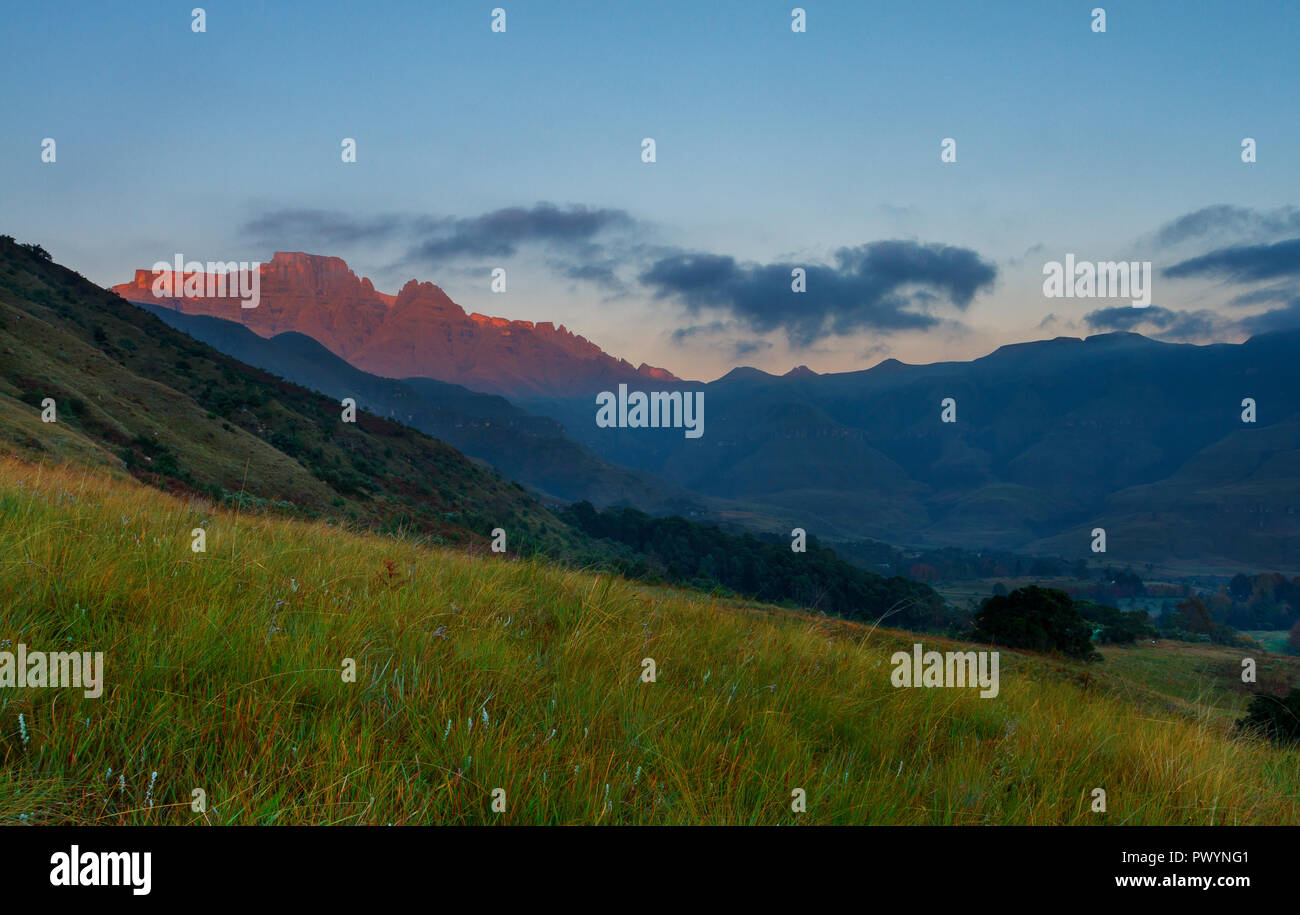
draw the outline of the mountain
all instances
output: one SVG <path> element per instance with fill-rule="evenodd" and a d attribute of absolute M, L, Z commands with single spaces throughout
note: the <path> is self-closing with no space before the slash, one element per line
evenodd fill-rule
<path fill-rule="evenodd" d="M 667 370 L 614 358 L 584 338 L 547 322 L 516 321 L 465 312 L 436 285 L 410 280 L 395 297 L 377 292 L 369 279 L 357 277 L 340 258 L 280 251 L 259 268 L 260 301 L 256 308 L 243 308 L 235 297 L 155 297 L 155 276 L 148 270 L 136 270 L 132 281 L 112 288 L 127 301 L 237 321 L 264 338 L 292 331 L 311 337 L 357 368 L 389 378 L 425 377 L 463 385 L 482 392 L 513 396 L 590 396 L 624 382 L 671 382 L 679 380 Z"/>
<path fill-rule="evenodd" d="M 130 474 L 160 487 L 243 507 L 272 506 L 312 517 L 351 521 L 377 528 L 410 526 L 452 542 L 485 542 L 494 526 L 506 528 L 511 549 L 534 545 L 558 550 L 580 539 L 519 487 L 439 441 L 398 422 L 358 411 L 355 424 L 342 422 L 340 402 L 240 362 L 176 330 L 146 312 L 51 261 L 43 249 L 0 236 L 0 450 L 26 457 L 88 464 Z M 55 422 L 41 421 L 46 399 L 53 401 Z"/>
<path fill-rule="evenodd" d="M 578 439 L 615 462 L 647 470 L 700 494 L 750 506 L 752 526 L 782 529 L 801 526 L 829 540 L 866 537 L 898 544 L 1006 549 L 1070 557 L 1091 556 L 1092 529 L 1106 529 L 1108 557 L 1119 563 L 1152 562 L 1231 568 L 1300 570 L 1300 359 L 1300 330 L 1260 335 L 1242 344 L 1189 345 L 1158 342 L 1135 334 L 1106 334 L 1006 346 L 971 362 L 907 365 L 891 359 L 867 371 L 813 376 L 799 371 L 783 377 L 741 368 L 705 386 L 708 430 L 698 441 L 657 429 L 597 429 L 577 421 L 591 412 L 587 402 L 555 397 L 520 401 L 524 408 L 554 416 Z M 941 402 L 950 396 L 956 403 L 956 423 L 941 423 Z M 1257 423 L 1242 422 L 1242 401 L 1249 396 L 1257 403 Z"/>
<path fill-rule="evenodd" d="M 394 419 L 435 437 L 470 456 L 489 462 L 504 474 L 549 498 L 565 501 L 586 500 L 600 507 L 626 503 L 659 513 L 701 514 L 701 500 L 679 487 L 657 479 L 648 473 L 619 467 L 567 437 L 562 426 L 551 419 L 531 415 L 500 396 L 479 393 L 459 385 L 423 378 L 394 380 L 358 370 L 305 334 L 290 332 L 263 338 L 240 324 L 204 315 L 191 315 L 158 306 L 141 305 L 171 326 L 237 359 L 339 400 L 350 396 L 372 413 Z"/>

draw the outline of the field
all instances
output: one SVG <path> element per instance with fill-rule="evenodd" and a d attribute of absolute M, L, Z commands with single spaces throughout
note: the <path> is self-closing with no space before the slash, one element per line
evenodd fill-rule
<path fill-rule="evenodd" d="M 1084 664 L 1003 651 L 1000 695 L 982 700 L 973 689 L 893 689 L 889 656 L 917 641 L 943 650 L 944 640 L 631 583 L 599 575 L 270 515 L 234 513 L 96 471 L 0 461 L 0 640 L 34 649 L 104 651 L 106 688 L 98 700 L 69 689 L 0 689 L 0 822 L 80 824 L 686 824 L 1300 824 L 1300 754 L 1232 736 L 1232 725 L 1250 697 L 1238 678 L 1242 651 L 1168 643 L 1108 651 L 1102 663 Z M 1261 681 L 1293 684 L 1300 675 L 1295 659 L 1262 656 Z M 791 811 L 792 790 L 806 790 L 807 812 Z M 206 553 L 190 550 L 195 528 L 206 530 Z M 1107 812 L 1091 811 L 1095 788 L 1106 790 Z M 641 680 L 646 658 L 655 660 L 655 683 Z M 347 658 L 355 662 L 355 683 L 344 680 Z"/>

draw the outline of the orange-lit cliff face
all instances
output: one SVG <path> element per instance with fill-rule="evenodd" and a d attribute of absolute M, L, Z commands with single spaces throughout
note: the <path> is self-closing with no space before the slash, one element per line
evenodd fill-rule
<path fill-rule="evenodd" d="M 237 297 L 154 297 L 155 276 L 148 270 L 137 270 L 133 281 L 112 288 L 126 299 L 237 321 L 265 338 L 293 330 L 308 335 L 362 370 L 389 377 L 427 377 L 458 383 L 477 390 L 509 396 L 555 395 L 568 396 L 593 395 L 620 382 L 678 381 L 668 370 L 615 359 L 584 338 L 547 322 L 514 321 L 477 314 L 468 315 L 436 285 L 410 280 L 395 297 L 379 293 L 368 278 L 358 278 L 340 258 L 278 251 L 260 270 L 260 302 L 257 308 L 243 308 Z"/>

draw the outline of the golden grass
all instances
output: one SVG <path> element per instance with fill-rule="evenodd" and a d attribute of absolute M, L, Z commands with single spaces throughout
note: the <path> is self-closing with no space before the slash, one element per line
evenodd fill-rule
<path fill-rule="evenodd" d="M 1232 737 L 1224 716 L 1163 707 L 1104 664 L 1092 666 L 1003 652 L 1000 695 L 982 700 L 973 689 L 893 689 L 889 656 L 919 640 L 943 649 L 943 640 L 693 595 L 530 562 L 466 554 L 315 523 L 230 513 L 92 471 L 3 460 L 0 467 L 0 636 L 33 649 L 105 651 L 106 687 L 97 701 L 67 689 L 0 689 L 0 822 L 68 823 L 955 824 L 1227 824 L 1300 822 L 1300 754 Z M 190 552 L 190 531 L 207 529 L 207 553 Z M 1091 791 L 1106 789 L 1108 813 L 1091 813 Z M 641 683 L 642 658 L 655 659 L 658 682 Z M 807 791 L 807 813 L 790 810 L 794 788 Z M 505 789 L 505 813 L 491 810 L 494 788 Z M 341 678 L 345 657 L 356 661 L 356 683 Z M 192 790 L 206 792 L 207 810 L 191 810 Z"/>

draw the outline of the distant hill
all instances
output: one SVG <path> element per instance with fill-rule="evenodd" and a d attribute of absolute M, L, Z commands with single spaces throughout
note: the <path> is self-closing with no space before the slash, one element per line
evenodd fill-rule
<path fill-rule="evenodd" d="M 433 283 L 410 280 L 395 297 L 377 292 L 369 279 L 357 277 L 340 258 L 277 251 L 270 262 L 260 266 L 260 302 L 256 308 L 242 308 L 238 299 L 226 297 L 200 298 L 154 297 L 154 276 L 147 270 L 136 270 L 132 281 L 112 288 L 129 301 L 236 321 L 264 338 L 290 332 L 306 334 L 359 369 L 389 378 L 426 377 L 464 385 L 477 391 L 513 396 L 547 394 L 591 396 L 620 382 L 669 382 L 678 380 L 668 371 L 643 364 L 639 367 L 608 355 L 595 344 L 549 322 L 515 321 L 466 312 Z"/>
<path fill-rule="evenodd" d="M 1148 561 L 1300 571 L 1300 359 L 1300 330 L 1259 336 L 1242 344 L 1190 345 L 1161 343 L 1135 334 L 1109 334 L 1007 346 L 972 362 L 909 366 L 892 359 L 864 372 L 780 377 L 741 369 L 705 386 L 707 429 L 703 438 L 689 442 L 673 430 L 594 428 L 585 399 L 541 398 L 520 401 L 524 408 L 554 416 L 579 440 L 615 462 L 652 472 L 695 492 L 749 506 L 754 520 L 775 529 L 801 525 L 825 540 L 871 538 L 897 544 L 1007 549 L 1072 558 L 1091 555 L 1091 530 L 1106 528 L 1108 559 L 1121 564 Z M 1257 401 L 1257 423 L 1243 424 L 1241 402 L 1247 396 Z M 956 423 L 941 423 L 941 402 L 950 396 L 956 403 Z"/>
<path fill-rule="evenodd" d="M 656 512 L 700 513 L 702 501 L 680 487 L 657 480 L 649 473 L 621 468 L 567 437 L 562 426 L 549 418 L 531 415 L 500 396 L 479 393 L 459 385 L 422 378 L 394 380 L 358 370 L 311 338 L 295 332 L 277 334 L 268 340 L 233 322 L 203 315 L 191 315 L 158 306 L 142 305 L 168 324 L 242 361 L 338 399 L 350 396 L 369 411 L 408 424 L 447 443 L 466 454 L 487 461 L 503 473 L 546 496 L 565 501 L 587 500 L 596 505 L 631 504 Z"/>
<path fill-rule="evenodd" d="M 511 549 L 539 546 L 560 549 L 576 540 L 572 532 L 518 486 L 446 445 L 402 423 L 358 411 L 356 423 L 342 423 L 340 402 L 241 363 L 194 339 L 50 260 L 41 249 L 0 237 L 0 447 L 23 456 L 73 460 L 127 472 L 172 491 L 190 492 L 241 505 L 270 504 L 313 516 L 353 520 L 376 528 L 407 525 L 454 542 L 485 541 L 495 526 L 506 528 Z M 41 422 L 41 404 L 48 397 L 56 403 L 57 423 Z"/>

